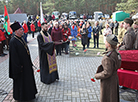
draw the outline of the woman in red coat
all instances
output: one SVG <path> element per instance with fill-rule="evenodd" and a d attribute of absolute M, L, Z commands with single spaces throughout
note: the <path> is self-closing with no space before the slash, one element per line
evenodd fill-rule
<path fill-rule="evenodd" d="M 6 39 L 4 35 L 5 33 L 3 29 L 2 30 L 2 25 L 0 23 L 0 56 L 2 56 L 2 57 L 8 54 L 3 53 L 3 44 Z"/>
<path fill-rule="evenodd" d="M 32 21 L 30 26 L 32 34 L 32 38 L 34 38 L 35 26 L 33 22 L 34 21 Z"/>
<path fill-rule="evenodd" d="M 67 23 L 65 23 L 64 26 L 63 30 L 62 28 L 63 40 L 63 47 L 65 47 L 65 54 L 68 54 L 69 44 L 70 42 L 68 38 L 71 34 L 70 29 L 68 27 Z"/>
<path fill-rule="evenodd" d="M 24 34 L 24 39 L 27 44 L 27 42 L 28 30 L 28 28 L 25 20 L 23 24 Z"/>

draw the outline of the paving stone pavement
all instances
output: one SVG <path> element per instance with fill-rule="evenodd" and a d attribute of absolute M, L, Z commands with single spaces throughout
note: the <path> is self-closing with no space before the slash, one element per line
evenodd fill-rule
<path fill-rule="evenodd" d="M 101 63 L 102 57 L 71 57 L 68 55 L 66 55 L 62 54 L 62 56 L 58 56 L 56 57 L 57 61 L 59 76 L 59 81 L 57 81 L 49 85 L 44 84 L 41 82 L 40 81 L 40 73 L 36 72 L 36 70 L 34 70 L 35 72 L 35 79 L 38 91 L 38 95 L 37 93 L 36 98 L 33 102 L 99 102 L 100 96 L 100 81 L 93 82 L 90 80 L 94 75 L 98 66 Z M 9 94 L 1 95 L 0 96 L 0 102 L 14 102 L 15 100 L 13 99 L 12 92 L 12 79 L 10 79 L 8 75 L 9 58 L 8 60 L 9 55 L 8 55 L 4 57 L 0 57 L 0 89 L 1 89 L 7 92 Z M 29 43 L 28 44 L 30 51 L 32 60 L 35 66 L 39 67 L 38 47 L 36 37 L 38 33 L 35 33 L 35 38 L 31 38 L 31 35 L 28 35 L 28 39 Z M 134 102 L 135 98 L 135 94 L 133 94 L 125 92 L 121 96 L 120 94 L 121 102 Z M 8 53 L 8 51 L 5 52 Z"/>

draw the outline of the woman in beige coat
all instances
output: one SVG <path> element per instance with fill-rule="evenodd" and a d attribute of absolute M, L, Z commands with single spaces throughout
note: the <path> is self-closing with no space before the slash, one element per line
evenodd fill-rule
<path fill-rule="evenodd" d="M 100 91 L 100 102 L 117 102 L 121 101 L 119 99 L 119 87 L 117 71 L 119 67 L 120 69 L 121 63 L 121 57 L 119 53 L 117 52 L 116 47 L 116 46 L 118 42 L 118 40 L 116 36 L 112 34 L 112 35 L 109 34 L 106 38 L 106 40 L 105 45 L 108 50 L 104 53 L 105 55 L 102 60 L 102 64 L 99 66 L 95 75 L 95 77 L 98 81 L 99 78 L 101 80 Z"/>

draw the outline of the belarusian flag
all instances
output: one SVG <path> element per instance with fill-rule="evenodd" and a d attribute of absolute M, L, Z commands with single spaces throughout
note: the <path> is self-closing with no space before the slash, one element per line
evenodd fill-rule
<path fill-rule="evenodd" d="M 12 29 L 10 27 L 10 22 L 9 17 L 6 6 L 4 4 L 4 18 L 5 22 L 4 23 L 4 27 L 6 31 L 8 34 L 8 35 L 12 34 Z"/>

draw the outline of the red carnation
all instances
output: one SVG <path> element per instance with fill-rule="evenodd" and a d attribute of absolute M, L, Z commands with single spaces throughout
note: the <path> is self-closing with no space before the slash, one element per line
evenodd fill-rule
<path fill-rule="evenodd" d="M 91 78 L 91 81 L 95 82 L 95 79 L 93 78 Z"/>
<path fill-rule="evenodd" d="M 86 52 L 88 50 L 86 49 L 83 51 Z"/>
<path fill-rule="evenodd" d="M 37 72 L 40 72 L 40 69 L 38 69 Z"/>
<path fill-rule="evenodd" d="M 74 43 L 74 47 L 77 47 L 76 43 L 75 45 Z"/>

